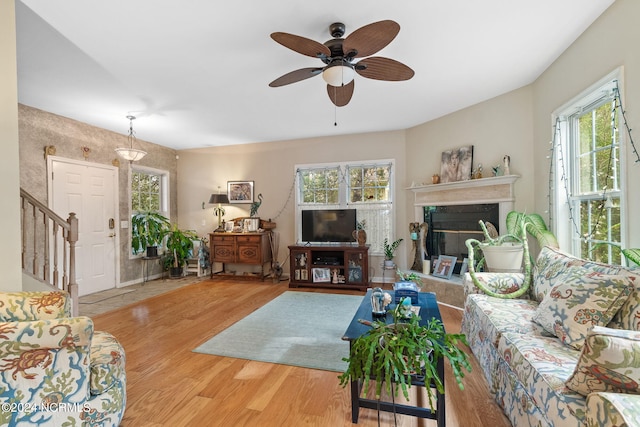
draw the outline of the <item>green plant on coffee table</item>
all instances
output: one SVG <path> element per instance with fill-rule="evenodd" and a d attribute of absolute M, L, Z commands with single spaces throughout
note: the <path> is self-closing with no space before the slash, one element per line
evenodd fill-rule
<path fill-rule="evenodd" d="M 397 269 L 396 272 L 401 281 L 412 282 L 417 283 L 415 284 L 421 285 L 422 283 L 422 278 L 416 273 L 412 271 L 407 272 L 403 272 L 399 269 Z"/>
<path fill-rule="evenodd" d="M 467 345 L 465 334 L 450 334 L 445 332 L 442 322 L 433 318 L 424 325 L 420 325 L 420 316 L 414 315 L 407 320 L 401 318 L 397 310 L 393 310 L 393 323 L 386 324 L 382 321 L 375 321 L 369 331 L 353 341 L 349 357 L 342 359 L 349 363 L 346 371 L 338 377 L 343 388 L 351 381 L 363 381 L 365 395 L 369 389 L 371 379 L 376 381 L 376 398 L 380 398 L 384 383 L 386 392 L 390 395 L 397 397 L 401 389 L 405 398 L 409 400 L 409 390 L 416 372 L 424 376 L 424 385 L 428 392 L 430 409 L 434 411 L 434 392 L 429 384 L 434 384 L 439 392 L 444 393 L 443 379 L 438 375 L 437 362 L 442 357 L 450 363 L 454 377 L 461 390 L 465 388 L 462 383 L 465 370 L 471 373 L 471 367 L 466 353 L 460 348 L 460 344 Z M 401 300 L 398 307 L 402 305 Z"/>

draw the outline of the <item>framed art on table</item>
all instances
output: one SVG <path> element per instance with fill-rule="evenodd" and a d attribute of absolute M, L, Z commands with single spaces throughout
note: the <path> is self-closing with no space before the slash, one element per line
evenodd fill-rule
<path fill-rule="evenodd" d="M 227 181 L 227 189 L 228 193 L 229 203 L 252 203 L 254 195 L 254 181 Z"/>
<path fill-rule="evenodd" d="M 437 260 L 434 271 L 432 275 L 438 277 L 449 279 L 451 278 L 453 273 L 454 267 L 456 263 L 457 257 L 452 256 L 440 255 Z"/>

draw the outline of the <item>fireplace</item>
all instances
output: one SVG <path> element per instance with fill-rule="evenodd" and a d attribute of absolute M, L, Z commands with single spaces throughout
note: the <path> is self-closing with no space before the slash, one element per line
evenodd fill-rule
<path fill-rule="evenodd" d="M 480 219 L 491 222 L 499 231 L 505 227 L 506 215 L 515 208 L 514 184 L 519 176 L 512 175 L 438 184 L 417 186 L 409 188 L 414 194 L 415 221 L 428 223 L 429 227 L 427 234 L 423 236 L 427 254 L 423 254 L 423 259 L 445 255 L 458 257 L 455 273 L 459 272 L 462 260 L 467 257 L 468 252 L 465 243 L 466 239 L 470 238 L 483 239 L 483 235 L 478 223 Z"/>
<path fill-rule="evenodd" d="M 499 206 L 496 202 L 491 204 L 455 205 L 435 206 L 424 206 L 424 221 L 428 226 L 428 231 L 424 237 L 424 246 L 429 257 L 436 258 L 440 255 L 449 255 L 457 258 L 453 273 L 458 274 L 464 258 L 468 258 L 468 250 L 465 244 L 466 240 L 471 238 L 481 240 L 483 239 L 483 234 L 478 222 L 480 220 L 487 221 L 499 227 Z"/>

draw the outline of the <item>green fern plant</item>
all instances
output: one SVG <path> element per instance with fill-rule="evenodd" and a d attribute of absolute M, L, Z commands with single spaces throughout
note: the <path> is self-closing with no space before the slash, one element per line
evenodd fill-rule
<path fill-rule="evenodd" d="M 412 316 L 407 320 L 402 318 L 398 310 L 392 310 L 394 322 L 388 324 L 382 321 L 375 321 L 369 331 L 353 341 L 349 357 L 342 359 L 348 363 L 346 371 L 339 376 L 340 384 L 344 387 L 352 381 L 363 381 L 364 394 L 369 390 L 371 379 L 376 381 L 376 397 L 380 398 L 384 386 L 387 394 L 397 396 L 401 389 L 405 398 L 409 400 L 409 392 L 415 373 L 423 373 L 430 407 L 433 411 L 435 394 L 429 385 L 433 382 L 439 392 L 444 393 L 443 379 L 438 374 L 436 361 L 443 358 L 450 363 L 454 377 L 460 389 L 464 389 L 462 382 L 465 370 L 471 373 L 471 366 L 467 355 L 460 345 L 468 345 L 464 334 L 445 333 L 442 322 L 433 318 L 424 325 L 420 325 L 420 316 Z"/>

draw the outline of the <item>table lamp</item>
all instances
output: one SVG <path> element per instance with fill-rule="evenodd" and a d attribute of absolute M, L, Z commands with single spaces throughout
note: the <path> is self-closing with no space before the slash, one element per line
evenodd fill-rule
<path fill-rule="evenodd" d="M 225 211 L 221 204 L 228 204 L 229 202 L 228 196 L 225 194 L 221 194 L 212 194 L 209 201 L 210 204 L 215 204 L 217 205 L 214 209 L 213 213 L 218 217 L 218 228 L 213 232 L 225 232 L 224 228 L 222 224 L 222 217 L 225 213 Z"/>

